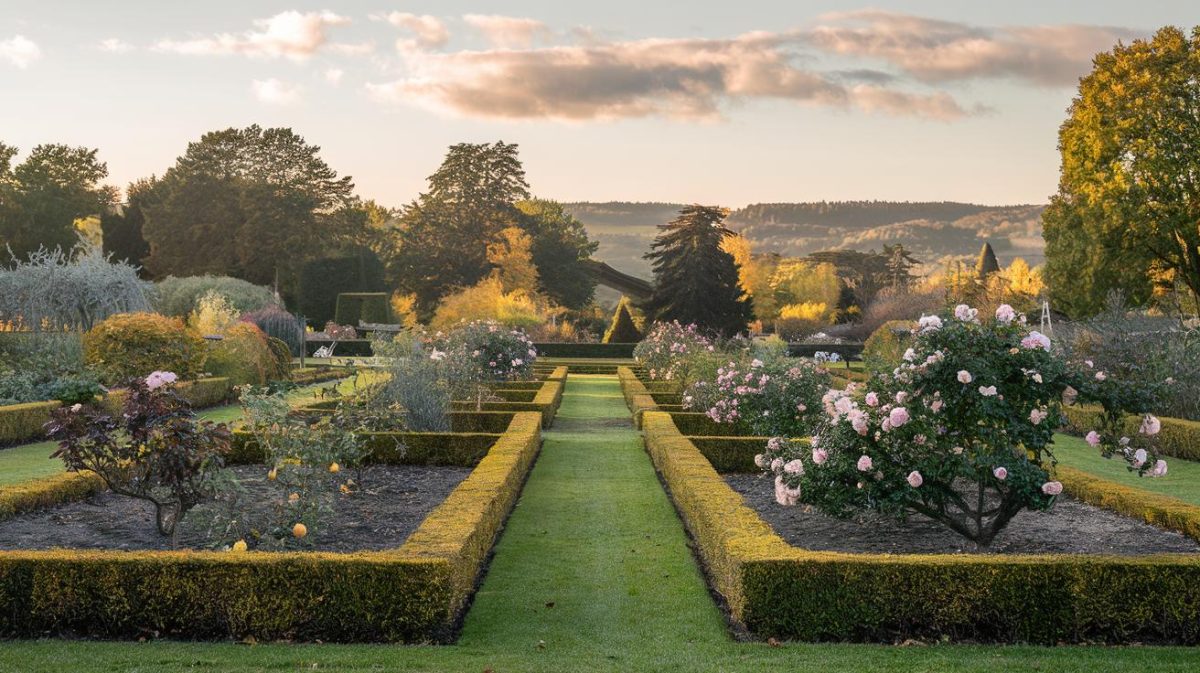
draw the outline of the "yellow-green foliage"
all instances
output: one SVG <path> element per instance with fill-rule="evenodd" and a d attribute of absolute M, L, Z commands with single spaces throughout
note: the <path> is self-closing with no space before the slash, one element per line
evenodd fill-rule
<path fill-rule="evenodd" d="M 537 414 L 516 414 L 508 429 L 466 479 L 427 518 L 400 548 L 380 552 L 336 553 L 122 552 L 90 551 L 0 552 L 0 636 L 25 637 L 67 633 L 95 637 L 138 637 L 148 633 L 180 638 L 408 642 L 447 642 L 507 514 L 511 511 L 541 443 Z"/>
<path fill-rule="evenodd" d="M 200 298 L 196 308 L 188 316 L 188 325 L 203 336 L 223 335 L 232 327 L 238 323 L 240 313 L 233 307 L 225 296 L 214 290 L 210 290 Z"/>
<path fill-rule="evenodd" d="M 221 340 L 212 344 L 205 367 L 213 376 L 230 378 L 234 386 L 249 384 L 261 385 L 277 372 L 278 367 L 276 358 L 269 345 L 266 337 L 259 328 L 252 324 L 243 322 L 231 327 Z"/>
<path fill-rule="evenodd" d="M 1097 477 L 1070 467 L 1059 465 L 1054 476 L 1063 484 L 1065 491 L 1075 498 L 1093 505 L 1118 512 L 1154 525 L 1176 531 L 1200 541 L 1200 507 L 1171 497 L 1127 486 Z"/>
<path fill-rule="evenodd" d="M 50 421 L 50 412 L 62 405 L 56 401 L 23 403 L 14 405 L 0 406 L 0 446 L 23 442 L 33 438 L 44 436 L 43 425 Z"/>
<path fill-rule="evenodd" d="M 444 298 L 438 307 L 430 324 L 435 329 L 449 329 L 463 322 L 482 320 L 495 320 L 501 324 L 528 329 L 544 323 L 548 318 L 531 295 L 523 290 L 505 291 L 500 278 L 492 276 L 481 281 L 476 285 L 459 291 Z"/>
<path fill-rule="evenodd" d="M 273 365 L 272 371 L 268 372 L 268 380 L 290 381 L 292 369 L 292 354 L 289 345 L 281 339 L 271 336 L 266 336 L 267 344 L 271 352 Z"/>
<path fill-rule="evenodd" d="M 871 371 L 891 371 L 902 362 L 903 353 L 912 343 L 911 336 L 907 336 L 899 332 L 912 329 L 915 325 L 912 321 L 902 320 L 893 320 L 886 322 L 874 331 L 864 343 L 863 353 L 862 357 L 865 365 Z"/>
<path fill-rule="evenodd" d="M 187 327 L 178 319 L 150 313 L 115 314 L 95 326 L 83 336 L 84 361 L 108 383 L 118 383 L 128 378 L 143 377 L 154 371 L 172 371 L 182 379 L 195 378 L 202 370 L 206 352 L 206 345 L 202 337 L 194 330 Z"/>
<path fill-rule="evenodd" d="M 1161 429 L 1157 439 L 1157 447 L 1159 452 L 1165 455 L 1190 460 L 1200 460 L 1200 422 L 1168 417 L 1160 417 Z M 1098 427 L 1097 419 L 1101 411 L 1098 407 L 1067 406 L 1062 409 L 1068 428 L 1083 435 Z M 1137 432 L 1142 418 L 1135 416 L 1130 416 L 1125 419 L 1125 432 L 1131 436 Z"/>
<path fill-rule="evenodd" d="M 812 552 L 788 545 L 733 491 L 691 441 L 681 435 L 667 413 L 645 413 L 645 444 L 702 556 L 713 585 L 726 599 L 732 615 L 758 637 L 826 641 L 897 641 L 911 638 L 1033 643 L 1084 642 L 1163 642 L 1193 644 L 1200 642 L 1200 560 L 1193 555 L 1136 557 L 1072 556 L 900 555 Z"/>
<path fill-rule="evenodd" d="M 658 406 L 646 385 L 632 368 L 620 365 L 617 370 L 617 374 L 626 403 L 633 415 L 633 423 L 635 427 L 641 428 L 643 415 L 644 412 L 658 410 Z"/>
<path fill-rule="evenodd" d="M 102 480 L 93 473 L 62 472 L 48 477 L 6 486 L 0 488 L 0 520 L 25 512 L 52 506 L 60 503 L 80 500 L 106 489 Z"/>

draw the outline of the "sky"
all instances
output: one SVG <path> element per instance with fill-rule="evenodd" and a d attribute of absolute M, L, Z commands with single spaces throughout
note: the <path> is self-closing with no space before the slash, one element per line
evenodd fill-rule
<path fill-rule="evenodd" d="M 1200 19 L 1193 0 L 1124 2 L 1047 0 L 887 2 L 862 3 L 767 0 L 655 2 L 651 0 L 466 2 L 454 1 L 292 2 L 207 0 L 203 2 L 0 0 L 0 140 L 25 151 L 42 142 L 97 147 L 115 185 L 164 171 L 205 131 L 256 124 L 291 127 L 316 146 L 335 171 L 353 176 L 360 195 L 394 207 L 415 199 L 451 143 L 503 141 L 518 143 L 534 194 L 559 200 L 700 202 L 736 207 L 755 202 L 869 199 L 965 201 L 988 204 L 1042 203 L 1055 191 L 1059 163 L 1055 139 L 1080 77 L 1088 72 L 1093 55 L 1171 24 L 1190 30 Z"/>

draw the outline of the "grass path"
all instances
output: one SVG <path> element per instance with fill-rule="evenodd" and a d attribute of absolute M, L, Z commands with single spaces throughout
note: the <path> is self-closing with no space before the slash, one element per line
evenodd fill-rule
<path fill-rule="evenodd" d="M 56 447 L 56 442 L 44 441 L 15 446 L 0 449 L 0 487 L 56 474 L 64 469 L 61 461 L 47 459 Z M 235 403 L 205 409 L 197 412 L 198 417 L 218 423 L 222 422 L 229 423 L 239 420 L 242 414 L 240 405 Z M 298 388 L 288 394 L 288 399 L 294 403 L 312 399 L 319 389 L 332 385 L 331 380 Z M 344 392 L 349 392 L 354 380 L 352 376 L 338 385 Z"/>
<path fill-rule="evenodd" d="M 1170 457 L 1164 457 L 1168 464 L 1168 474 L 1163 477 L 1141 477 L 1127 469 L 1127 463 L 1119 458 L 1105 459 L 1097 448 L 1089 446 L 1082 438 L 1058 433 L 1054 439 L 1053 451 L 1060 463 L 1124 485 L 1176 498 L 1193 505 L 1200 505 L 1200 462 Z"/>
<path fill-rule="evenodd" d="M 766 671 L 861 672 L 865 671 L 958 672 L 1053 670 L 1057 672 L 1200 671 L 1200 650 L 1183 648 L 1011 647 L 953 646 L 909 647 L 789 644 L 782 647 L 732 641 L 694 562 L 681 525 L 630 423 L 615 376 L 571 376 L 554 429 L 547 432 L 544 448 L 498 546 L 494 561 L 467 617 L 459 644 L 439 647 L 171 643 L 118 643 L 47 641 L 9 641 L 0 646 L 0 672 L 40 673 L 53 671 L 157 673 L 171 671 L 483 671 L 506 672 L 639 671 L 687 672 Z"/>

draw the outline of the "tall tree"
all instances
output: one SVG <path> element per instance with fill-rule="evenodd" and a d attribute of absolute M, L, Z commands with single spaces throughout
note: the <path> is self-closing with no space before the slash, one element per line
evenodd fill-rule
<path fill-rule="evenodd" d="M 152 176 L 132 183 L 126 188 L 126 202 L 122 208 L 110 210 L 101 216 L 102 244 L 104 253 L 117 261 L 125 261 L 138 267 L 149 254 L 149 243 L 144 239 L 143 230 L 145 219 L 144 209 L 154 194 L 157 178 Z"/>
<path fill-rule="evenodd" d="M 539 275 L 539 291 L 559 305 L 572 309 L 581 309 L 593 300 L 596 283 L 595 276 L 585 264 L 598 247 L 598 243 L 590 240 L 582 223 L 556 202 L 542 199 L 531 199 L 516 204 L 522 215 L 519 225 L 532 237 L 532 257 Z"/>
<path fill-rule="evenodd" d="M 912 269 L 921 263 L 900 243 L 892 245 L 884 245 L 882 255 L 887 259 L 886 263 L 889 279 L 889 286 L 892 290 L 899 291 L 907 290 L 914 279 Z"/>
<path fill-rule="evenodd" d="M 404 209 L 399 229 L 399 248 L 394 264 L 401 288 L 415 295 L 418 314 L 428 319 L 439 300 L 455 288 L 472 286 L 488 274 L 487 244 L 495 240 L 502 229 L 519 224 L 520 214 L 515 204 L 530 197 L 517 145 L 498 142 L 478 144 L 463 143 L 451 146 L 442 164 L 429 179 L 429 189 Z"/>
<path fill-rule="evenodd" d="M 208 133 L 192 144 L 158 183 L 145 209 L 144 235 L 151 248 L 145 265 L 156 275 L 226 274 L 264 285 L 281 278 L 291 283 L 301 263 L 318 255 L 323 248 L 356 239 L 364 220 L 354 209 L 353 184 L 350 177 L 341 177 L 319 157 L 320 149 L 286 127 L 264 129 L 256 125 L 241 129 L 229 129 Z"/>
<path fill-rule="evenodd" d="M 1107 293 L 1118 289 L 1133 303 L 1145 303 L 1152 295 L 1154 277 L 1171 277 L 1200 297 L 1200 141 L 1200 28 L 1194 29 L 1190 37 L 1178 28 L 1166 27 L 1149 40 L 1136 40 L 1095 56 L 1093 71 L 1080 81 L 1078 94 L 1058 135 L 1062 162 L 1059 188 L 1043 216 L 1047 258 L 1046 275 L 1052 299 L 1058 308 L 1074 315 L 1087 315 L 1102 310 Z"/>
<path fill-rule="evenodd" d="M 667 224 L 659 226 L 660 232 L 645 257 L 651 261 L 655 279 L 655 290 L 643 307 L 649 320 L 670 321 L 675 320 L 732 335 L 744 330 L 753 316 L 752 303 L 739 283 L 739 268 L 733 257 L 722 249 L 724 239 L 735 234 L 723 224 L 729 209 L 712 206 L 690 205 L 681 210 L 679 216 Z"/>
<path fill-rule="evenodd" d="M 106 164 L 97 159 L 97 150 L 58 144 L 38 145 L 19 165 L 11 166 L 17 149 L 0 143 L 0 244 L 7 245 L 19 258 L 41 247 L 70 249 L 77 241 L 75 220 L 101 214 L 114 201 L 115 189 L 100 183 L 108 174 Z"/>
<path fill-rule="evenodd" d="M 977 280 L 982 283 L 986 283 L 989 276 L 1000 271 L 1000 267 L 992 246 L 988 242 L 984 242 L 982 246 L 976 262 L 975 271 Z"/>

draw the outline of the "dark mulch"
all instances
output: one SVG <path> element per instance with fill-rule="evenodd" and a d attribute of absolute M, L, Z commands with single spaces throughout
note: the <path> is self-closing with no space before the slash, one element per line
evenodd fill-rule
<path fill-rule="evenodd" d="M 903 522 L 872 514 L 864 514 L 854 519 L 844 520 L 823 515 L 804 506 L 782 507 L 775 502 L 772 480 L 751 474 L 726 474 L 723 478 L 782 538 L 792 545 L 810 550 L 865 553 L 920 554 L 974 553 L 974 545 L 952 531 L 922 515 L 913 515 Z M 1200 543 L 1181 534 L 1159 528 L 1119 514 L 1061 496 L 1048 512 L 1024 511 L 1015 517 L 984 552 L 1000 554 L 1040 554 L 1045 553 L 1134 555 L 1158 553 L 1200 553 Z"/>
<path fill-rule="evenodd" d="M 88 499 L 24 514 L 0 523 L 0 550 L 63 548 L 129 550 L 211 549 L 205 529 L 213 505 L 201 505 L 188 514 L 178 529 L 178 547 L 156 532 L 153 507 L 146 502 L 106 492 Z M 367 471 L 359 491 L 349 496 L 338 496 L 334 511 L 320 530 L 310 532 L 311 550 L 338 552 L 381 550 L 398 547 L 472 470 L 460 467 L 403 465 L 399 466 L 373 466 Z M 264 466 L 240 466 L 231 468 L 247 491 L 242 499 L 252 512 L 273 512 L 278 491 L 267 485 Z"/>

